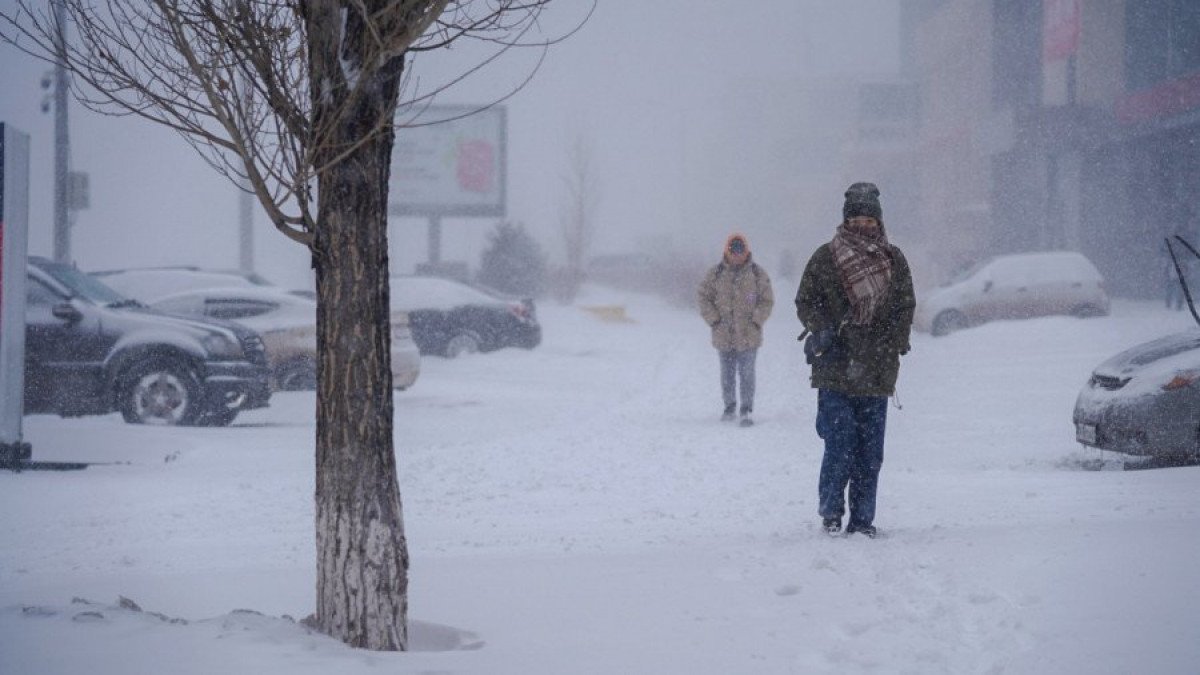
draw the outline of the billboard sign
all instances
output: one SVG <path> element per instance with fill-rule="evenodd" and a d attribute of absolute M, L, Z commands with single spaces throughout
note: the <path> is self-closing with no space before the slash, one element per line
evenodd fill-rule
<path fill-rule="evenodd" d="M 23 411 L 26 272 L 28 201 L 29 137 L 0 122 L 0 464 L 28 458 L 28 446 L 23 444 L 21 426 Z"/>
<path fill-rule="evenodd" d="M 506 111 L 501 105 L 485 108 L 469 105 L 431 105 L 421 111 L 416 120 L 398 119 L 389 180 L 389 214 L 395 216 L 467 216 L 504 217 L 506 210 Z"/>

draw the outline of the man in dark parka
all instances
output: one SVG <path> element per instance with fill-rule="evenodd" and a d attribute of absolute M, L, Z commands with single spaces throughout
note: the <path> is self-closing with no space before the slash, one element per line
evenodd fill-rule
<path fill-rule="evenodd" d="M 812 357 L 811 385 L 818 390 L 817 433 L 826 442 L 819 480 L 819 512 L 826 532 L 841 531 L 848 487 L 849 519 L 845 531 L 875 536 L 874 522 L 878 477 L 882 462 L 888 397 L 894 394 L 900 355 L 907 353 L 915 302 L 910 269 L 901 249 L 889 243 L 883 224 L 878 188 L 873 183 L 855 183 L 846 191 L 842 220 L 831 241 L 817 248 L 807 265 L 795 299 L 798 316 L 822 354 Z"/>

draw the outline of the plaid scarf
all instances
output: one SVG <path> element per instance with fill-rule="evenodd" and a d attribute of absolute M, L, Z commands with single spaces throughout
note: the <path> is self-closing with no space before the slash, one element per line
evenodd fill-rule
<path fill-rule="evenodd" d="M 868 234 L 850 229 L 844 222 L 837 227 L 836 233 L 830 243 L 835 266 L 852 308 L 850 322 L 857 325 L 869 324 L 888 294 L 892 271 L 892 261 L 889 243 L 881 225 L 878 231 Z"/>

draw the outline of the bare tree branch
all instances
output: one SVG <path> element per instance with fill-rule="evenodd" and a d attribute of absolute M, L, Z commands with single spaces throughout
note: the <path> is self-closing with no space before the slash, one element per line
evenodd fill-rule
<path fill-rule="evenodd" d="M 524 88 L 545 60 L 545 49 L 577 31 L 594 12 L 596 0 L 592 1 L 583 19 L 563 35 L 529 39 L 548 0 L 352 0 L 340 1 L 258 0 L 62 0 L 75 36 L 64 48 L 64 64 L 74 78 L 73 93 L 86 108 L 103 114 L 140 117 L 179 132 L 208 164 L 240 186 L 248 184 L 277 230 L 309 247 L 317 224 L 313 206 L 315 180 L 325 171 L 380 134 L 409 125 L 437 95 L 492 64 L 512 47 L 534 47 L 543 50 L 536 63 L 510 91 L 478 109 L 500 103 Z M 331 132 L 345 116 L 361 109 L 363 100 L 375 95 L 355 73 L 389 66 L 401 71 L 408 54 L 443 49 L 462 39 L 495 44 L 498 49 L 440 87 L 400 100 L 401 120 L 384 110 L 354 144 L 334 147 Z M 0 37 L 31 56 L 53 63 L 56 51 L 54 18 L 39 1 L 16 0 L 16 11 L 0 14 Z M 338 25 L 344 31 L 362 30 L 367 38 L 359 42 L 359 53 L 343 53 L 343 68 L 313 77 L 308 56 L 313 46 L 306 25 Z M 317 116 L 313 109 L 313 93 L 323 98 L 336 92 L 340 107 Z M 401 84 L 411 85 L 409 72 Z"/>

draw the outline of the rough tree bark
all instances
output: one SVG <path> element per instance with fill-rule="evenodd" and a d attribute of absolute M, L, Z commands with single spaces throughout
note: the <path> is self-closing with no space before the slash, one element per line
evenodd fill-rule
<path fill-rule="evenodd" d="M 334 3 L 312 2 L 307 15 L 311 74 L 313 117 L 319 127 L 329 130 L 315 163 L 329 167 L 318 178 L 318 221 L 313 246 L 318 302 L 318 376 L 316 454 L 317 627 L 353 646 L 379 650 L 407 649 L 407 553 L 393 444 L 393 409 L 391 380 L 387 224 L 387 185 L 394 134 L 390 125 L 397 103 L 404 64 L 403 53 L 370 66 L 356 61 L 359 55 L 379 52 L 362 42 L 372 38 L 362 21 L 344 21 L 339 32 L 325 29 L 338 19 Z"/>

